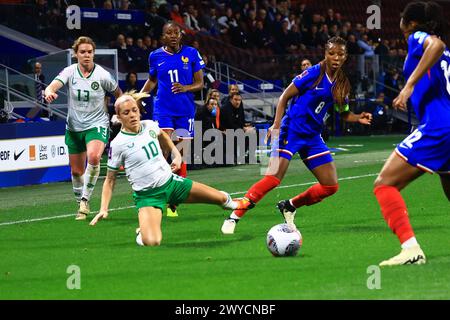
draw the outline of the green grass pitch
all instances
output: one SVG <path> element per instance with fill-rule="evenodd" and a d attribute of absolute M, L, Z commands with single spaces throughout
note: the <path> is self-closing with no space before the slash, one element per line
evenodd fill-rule
<path fill-rule="evenodd" d="M 369 289 L 367 283 L 370 276 L 369 267 L 398 253 L 400 249 L 397 239 L 390 231 L 383 220 L 372 192 L 372 184 L 384 161 L 402 136 L 331 138 L 327 145 L 347 149 L 334 154 L 340 180 L 339 193 L 319 204 L 298 210 L 296 221 L 303 236 L 303 246 L 295 258 L 273 258 L 265 245 L 267 231 L 274 225 L 283 222 L 274 205 L 280 200 L 291 197 L 306 189 L 315 180 L 300 160 L 293 160 L 282 186 L 270 193 L 238 224 L 235 235 L 227 236 L 221 235 L 220 228 L 228 212 L 214 206 L 192 204 L 179 206 L 179 218 L 163 218 L 163 244 L 157 248 L 138 247 L 135 243 L 134 231 L 137 226 L 137 216 L 131 197 L 131 189 L 125 178 L 119 178 L 110 208 L 116 208 L 108 219 L 91 228 L 87 222 L 74 221 L 76 206 L 69 183 L 0 189 L 0 299 L 239 299 L 450 299 L 450 206 L 443 193 L 437 176 L 426 174 L 402 192 L 407 203 L 412 224 L 429 261 L 423 266 L 406 266 L 380 269 L 380 289 Z M 261 165 L 241 166 L 190 171 L 190 178 L 240 196 L 250 186 L 260 178 Z M 81 290 L 69 290 L 66 285 L 71 274 L 66 271 L 72 265 L 79 266 Z M 99 209 L 102 182 L 100 178 L 91 203 L 91 210 Z"/>

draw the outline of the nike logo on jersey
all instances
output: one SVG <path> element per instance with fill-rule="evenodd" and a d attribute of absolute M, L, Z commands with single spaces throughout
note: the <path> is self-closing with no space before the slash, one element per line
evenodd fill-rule
<path fill-rule="evenodd" d="M 16 154 L 16 150 L 14 153 L 14 159 L 15 161 L 19 159 L 18 158 L 22 155 L 25 150 L 24 148 L 19 154 Z"/>
<path fill-rule="evenodd" d="M 322 88 L 316 87 L 315 90 L 323 90 L 325 88 Z"/>
<path fill-rule="evenodd" d="M 127 145 L 128 148 L 133 148 L 134 146 L 134 141 L 131 145 Z"/>
<path fill-rule="evenodd" d="M 159 62 L 158 67 L 164 64 L 165 62 L 166 61 L 160 63 Z"/>
<path fill-rule="evenodd" d="M 72 85 L 74 85 L 78 82 L 74 81 L 74 79 L 73 77 L 72 80 Z"/>

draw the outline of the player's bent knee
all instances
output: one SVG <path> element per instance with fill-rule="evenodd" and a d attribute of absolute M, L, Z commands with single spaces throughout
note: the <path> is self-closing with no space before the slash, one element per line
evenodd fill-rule
<path fill-rule="evenodd" d="M 158 246 L 161 244 L 162 236 L 149 235 L 141 234 L 142 238 L 142 241 L 145 246 Z"/>
<path fill-rule="evenodd" d="M 84 170 L 80 170 L 76 168 L 72 168 L 71 171 L 71 175 L 78 178 L 79 177 L 80 177 L 84 174 Z"/>
<path fill-rule="evenodd" d="M 154 238 L 144 238 L 143 236 L 143 244 L 146 246 L 160 246 L 161 242 L 160 238 L 159 240 Z"/>
<path fill-rule="evenodd" d="M 97 165 L 100 164 L 101 158 L 101 156 L 97 154 L 91 153 L 93 154 L 88 154 L 88 160 L 89 164 L 93 165 Z"/>

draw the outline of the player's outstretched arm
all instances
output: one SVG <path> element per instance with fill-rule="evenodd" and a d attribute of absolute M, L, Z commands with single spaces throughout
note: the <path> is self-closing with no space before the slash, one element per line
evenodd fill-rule
<path fill-rule="evenodd" d="M 63 84 L 61 81 L 57 80 L 53 80 L 47 88 L 45 89 L 44 94 L 45 101 L 48 103 L 50 103 L 57 99 L 58 97 L 57 91 L 62 88 Z"/>
<path fill-rule="evenodd" d="M 99 212 L 93 219 L 90 223 L 91 226 L 94 226 L 99 220 L 104 219 L 108 217 L 108 210 L 115 184 L 116 181 L 117 171 L 108 169 L 106 178 L 103 185 L 101 201 L 101 207 Z"/>
<path fill-rule="evenodd" d="M 344 121 L 349 122 L 358 122 L 365 125 L 370 125 L 372 120 L 372 114 L 367 112 L 363 112 L 359 114 L 354 114 L 353 112 L 349 111 L 341 114 Z"/>
<path fill-rule="evenodd" d="M 291 83 L 283 92 L 279 99 L 279 100 L 277 104 L 275 118 L 273 124 L 268 130 L 265 140 L 266 144 L 271 135 L 273 130 L 280 130 L 281 120 L 284 115 L 287 105 L 288 101 L 293 97 L 299 94 L 299 92 L 297 88 L 294 83 Z"/>
<path fill-rule="evenodd" d="M 160 129 L 160 133 L 158 137 L 159 142 L 161 147 L 164 154 L 168 154 L 170 151 L 172 160 L 171 167 L 172 172 L 176 172 L 180 169 L 182 160 L 182 158 L 181 154 L 175 145 L 170 138 L 168 134 L 161 130 Z"/>
<path fill-rule="evenodd" d="M 424 75 L 439 59 L 442 55 L 445 49 L 445 43 L 436 36 L 430 36 L 425 39 L 423 46 L 424 52 L 418 64 L 406 83 L 404 87 L 399 94 L 393 101 L 393 107 L 398 108 L 402 110 L 406 110 L 407 106 L 407 102 L 413 92 L 415 86 L 418 82 Z"/>
<path fill-rule="evenodd" d="M 154 89 L 155 88 L 157 83 L 157 79 L 153 77 L 149 77 L 140 91 L 142 93 L 151 93 Z"/>

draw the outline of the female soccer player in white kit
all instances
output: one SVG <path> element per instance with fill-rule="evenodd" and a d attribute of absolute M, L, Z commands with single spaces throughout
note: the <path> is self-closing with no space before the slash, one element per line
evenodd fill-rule
<path fill-rule="evenodd" d="M 122 93 L 117 82 L 108 71 L 94 63 L 95 44 L 91 38 L 82 36 L 77 39 L 72 47 L 78 62 L 64 69 L 50 84 L 45 91 L 45 99 L 49 104 L 59 97 L 56 92 L 65 85 L 69 87 L 68 108 L 68 113 L 66 124 L 65 142 L 68 147 L 73 189 L 79 207 L 76 220 L 85 220 L 90 211 L 89 206 L 89 201 L 93 191 L 100 172 L 100 160 L 109 138 L 109 117 L 105 105 L 105 92 L 112 92 L 117 99 Z"/>
<path fill-rule="evenodd" d="M 108 209 L 116 179 L 116 175 L 120 166 L 124 166 L 126 174 L 134 192 L 133 197 L 138 210 L 140 233 L 137 238 L 137 242 L 142 245 L 153 246 L 160 245 L 162 239 L 161 224 L 163 210 L 168 203 L 177 205 L 184 202 L 197 203 L 207 203 L 220 205 L 224 208 L 232 210 L 239 208 L 241 200 L 232 200 L 229 194 L 208 186 L 174 174 L 180 168 L 182 157 L 167 133 L 160 129 L 157 122 L 149 120 L 140 121 L 140 100 L 150 95 L 144 93 L 129 92 L 123 95 L 115 102 L 115 108 L 118 118 L 122 124 L 122 129 L 110 144 L 107 176 L 103 186 L 101 205 L 100 211 L 89 224 L 95 225 L 99 219 L 108 217 Z M 165 159 L 163 151 L 172 155 L 172 162 L 170 166 Z"/>

